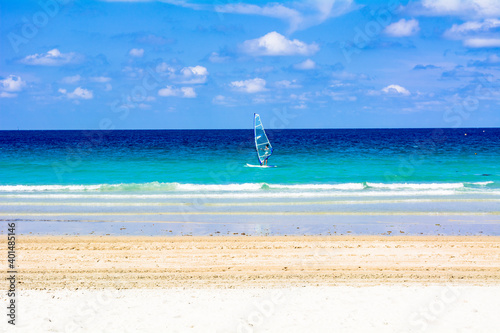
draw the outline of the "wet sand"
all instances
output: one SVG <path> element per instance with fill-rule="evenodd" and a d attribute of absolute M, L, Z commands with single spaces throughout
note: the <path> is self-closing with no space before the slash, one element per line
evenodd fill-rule
<path fill-rule="evenodd" d="M 184 287 L 191 288 L 230 288 L 328 286 L 364 286 L 388 284 L 441 284 L 498 285 L 500 281 L 500 237 L 488 236 L 358 236 L 318 237 L 314 236 L 228 237 L 157 237 L 113 236 L 20 236 L 17 241 L 18 265 L 18 286 L 21 290 L 94 289 L 140 289 Z M 6 251 L 6 242 L 1 242 L 0 251 Z M 2 280 L 2 289 L 6 289 L 6 281 Z M 2 257 L 2 266 L 6 259 Z"/>

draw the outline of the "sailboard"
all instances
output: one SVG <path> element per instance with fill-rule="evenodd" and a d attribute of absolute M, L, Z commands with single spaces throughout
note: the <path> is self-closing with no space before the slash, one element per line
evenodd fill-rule
<path fill-rule="evenodd" d="M 254 113 L 254 135 L 255 143 L 259 165 L 255 165 L 247 164 L 248 167 L 276 167 L 274 166 L 266 164 L 267 159 L 272 155 L 273 149 L 271 144 L 266 134 L 259 114 Z"/>
<path fill-rule="evenodd" d="M 247 167 L 263 168 L 274 168 L 278 166 L 274 165 L 254 165 L 247 163 L 246 166 Z"/>

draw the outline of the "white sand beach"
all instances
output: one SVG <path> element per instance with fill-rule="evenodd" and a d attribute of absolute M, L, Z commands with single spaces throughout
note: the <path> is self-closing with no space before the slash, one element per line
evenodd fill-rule
<path fill-rule="evenodd" d="M 334 286 L 277 288 L 195 289 L 190 288 L 109 290 L 60 290 L 44 291 L 36 290 L 22 291 L 17 301 L 20 311 L 16 329 L 7 326 L 6 321 L 2 321 L 0 328 L 3 332 L 221 332 L 495 332 L 500 326 L 498 311 L 500 307 L 500 286 L 433 285 L 429 286 L 380 285 L 363 287 L 345 286 Z M 2 304 L 6 298 L 2 294 Z"/>
<path fill-rule="evenodd" d="M 5 318 L 0 325 L 0 331 L 11 332 L 315 332 L 492 332 L 500 325 L 500 238 L 494 237 L 397 236 L 309 237 L 78 237 L 60 236 L 24 237 L 18 239 L 17 325 L 14 329 Z M 2 304 L 7 304 L 6 292 L 1 295 Z M 2 290 L 7 287 L 4 279 Z"/>

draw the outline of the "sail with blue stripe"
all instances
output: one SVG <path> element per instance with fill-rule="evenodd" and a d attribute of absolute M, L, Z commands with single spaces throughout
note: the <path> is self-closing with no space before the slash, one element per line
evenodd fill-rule
<path fill-rule="evenodd" d="M 254 130 L 255 142 L 258 158 L 261 166 L 273 153 L 273 149 L 266 134 L 262 123 L 260 117 L 260 115 L 255 113 L 254 116 Z"/>

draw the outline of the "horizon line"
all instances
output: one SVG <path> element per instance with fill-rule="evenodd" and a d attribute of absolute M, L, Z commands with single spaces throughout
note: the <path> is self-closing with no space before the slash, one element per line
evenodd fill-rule
<path fill-rule="evenodd" d="M 168 131 L 183 130 L 187 131 L 192 130 L 192 131 L 201 130 L 252 130 L 253 132 L 253 128 L 175 128 L 155 129 L 149 128 L 140 129 L 142 128 L 116 129 L 21 129 L 0 129 L 0 132 L 13 131 L 134 131 L 138 130 L 149 131 Z M 382 127 L 378 128 L 374 127 L 356 127 L 334 128 L 320 128 L 316 127 L 306 128 L 266 128 L 266 130 L 353 130 L 370 129 L 374 130 L 405 129 L 500 129 L 500 126 L 496 127 L 490 127 Z"/>

